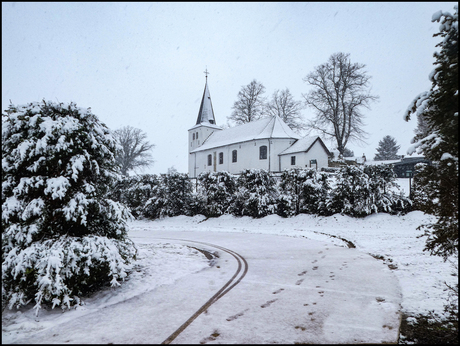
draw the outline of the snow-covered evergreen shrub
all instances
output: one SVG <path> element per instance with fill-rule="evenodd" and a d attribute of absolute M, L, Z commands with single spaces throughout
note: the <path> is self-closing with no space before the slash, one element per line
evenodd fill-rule
<path fill-rule="evenodd" d="M 337 186 L 332 190 L 331 199 L 328 205 L 332 212 L 357 217 L 363 217 L 372 213 L 385 212 L 393 214 L 398 213 L 405 213 L 411 210 L 411 201 L 400 193 L 397 193 L 398 187 L 396 183 L 396 176 L 390 165 L 370 165 L 363 168 L 359 166 L 348 166 L 342 167 L 337 177 Z"/>
<path fill-rule="evenodd" d="M 400 213 L 406 213 L 410 211 L 412 203 L 409 198 L 405 197 L 402 193 L 397 193 L 399 187 L 396 181 L 396 174 L 394 173 L 392 165 L 386 165 L 382 164 L 380 165 L 371 165 L 365 166 L 363 170 L 369 177 L 369 185 L 371 197 L 377 208 L 377 212 L 386 212 L 391 214 Z"/>
<path fill-rule="evenodd" d="M 232 214 L 239 216 L 249 216 L 259 218 L 276 212 L 277 194 L 276 183 L 266 170 L 256 169 L 248 169 L 243 171 L 237 180 L 237 190 L 236 199 L 232 209 Z"/>
<path fill-rule="evenodd" d="M 78 303 L 83 295 L 109 283 L 114 286 L 127 275 L 130 261 L 135 258 L 136 250 L 133 243 L 128 239 L 126 221 L 132 216 L 123 205 L 108 198 L 109 189 L 120 176 L 114 162 L 116 144 L 108 128 L 88 109 L 77 108 L 75 104 L 44 102 L 10 107 L 2 117 L 2 308 L 25 305 L 34 298 L 37 314 L 42 304 L 50 304 L 64 309 Z"/>
<path fill-rule="evenodd" d="M 196 207 L 196 202 L 192 192 L 192 184 L 188 178 L 187 174 L 175 172 L 171 172 L 170 174 L 161 174 L 158 180 L 158 184 L 153 186 L 153 188 L 151 192 L 152 196 L 147 202 L 142 213 L 144 217 L 152 219 L 162 218 L 167 216 L 171 217 L 181 215 L 194 215 Z"/>
<path fill-rule="evenodd" d="M 217 217 L 230 212 L 230 209 L 234 202 L 236 190 L 236 178 L 228 172 L 202 172 L 198 177 L 197 196 L 200 207 L 200 213 L 208 217 Z"/>
<path fill-rule="evenodd" d="M 136 175 L 122 178 L 115 187 L 113 193 L 116 197 L 117 201 L 124 204 L 128 207 L 135 218 L 141 217 L 143 214 L 144 208 L 148 200 L 153 197 L 154 188 L 160 183 L 157 175 L 147 174 L 142 175 Z"/>
<path fill-rule="evenodd" d="M 302 213 L 325 215 L 327 214 L 327 200 L 330 187 L 325 173 L 320 173 L 313 169 L 304 169 L 295 168 L 286 170 L 282 173 L 279 188 L 279 197 L 277 209 L 280 216 L 290 216 Z"/>
<path fill-rule="evenodd" d="M 340 213 L 351 216 L 358 217 L 362 217 L 378 211 L 377 205 L 371 194 L 369 178 L 362 168 L 351 165 L 342 167 L 337 175 L 337 183 L 331 194 L 331 198 L 328 204 L 328 207 L 332 213 Z"/>

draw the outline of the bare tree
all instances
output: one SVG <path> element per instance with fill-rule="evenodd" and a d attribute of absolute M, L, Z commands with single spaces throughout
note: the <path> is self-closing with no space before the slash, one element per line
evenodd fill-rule
<path fill-rule="evenodd" d="M 335 53 L 329 58 L 328 62 L 317 67 L 302 80 L 315 88 L 303 96 L 306 101 L 306 105 L 312 107 L 316 112 L 316 118 L 307 125 L 313 129 L 321 131 L 325 135 L 336 139 L 338 151 L 343 155 L 344 150 L 349 140 L 356 140 L 364 142 L 367 134 L 362 128 L 363 124 L 363 115 L 360 111 L 361 108 L 369 108 L 370 102 L 378 99 L 378 96 L 371 95 L 367 89 L 368 87 L 370 78 L 363 69 L 366 65 L 357 63 L 350 63 L 349 54 L 341 53 Z"/>
<path fill-rule="evenodd" d="M 273 95 L 271 100 L 266 104 L 266 113 L 271 116 L 278 116 L 293 130 L 299 132 L 305 128 L 300 112 L 303 107 L 301 101 L 295 101 L 293 97 L 288 88 L 284 90 L 276 90 Z"/>
<path fill-rule="evenodd" d="M 122 149 L 115 158 L 121 169 L 121 173 L 125 176 L 128 176 L 128 171 L 134 170 L 138 168 L 142 168 L 150 166 L 154 161 L 149 151 L 156 145 L 150 143 L 146 140 L 147 134 L 140 129 L 134 128 L 130 126 L 126 126 L 113 132 L 116 141 Z"/>
<path fill-rule="evenodd" d="M 262 95 L 265 91 L 265 87 L 254 79 L 251 83 L 247 85 L 242 87 L 242 90 L 238 94 L 238 98 L 235 102 L 232 108 L 233 110 L 232 114 L 228 117 L 228 120 L 233 122 L 238 125 L 246 123 L 260 119 L 263 115 L 264 108 L 264 104 L 265 100 Z"/>

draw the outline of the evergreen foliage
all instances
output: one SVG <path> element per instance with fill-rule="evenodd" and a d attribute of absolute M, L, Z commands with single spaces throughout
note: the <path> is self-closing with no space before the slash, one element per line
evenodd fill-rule
<path fill-rule="evenodd" d="M 441 42 L 436 45 L 441 51 L 434 53 L 436 68 L 429 74 L 432 85 L 431 90 L 423 93 L 416 97 L 404 115 L 407 122 L 413 114 L 423 116 L 425 127 L 417 133 L 417 140 L 408 152 L 410 154 L 416 151 L 421 153 L 433 163 L 433 167 L 426 166 L 417 174 L 417 203 L 422 211 L 437 216 L 436 223 L 421 226 L 427 237 L 426 248 L 431 254 L 442 256 L 445 260 L 450 256 L 458 253 L 458 109 L 458 6 L 454 6 L 454 14 L 447 12 L 439 11 L 433 15 L 432 21 L 441 22 L 439 33 L 433 35 L 442 37 Z M 420 139 L 423 134 L 427 134 L 424 138 Z"/>
<path fill-rule="evenodd" d="M 336 187 L 332 190 L 331 197 L 327 205 L 331 213 L 340 213 L 355 217 L 363 217 L 370 214 L 379 212 L 396 213 L 404 213 L 409 212 L 412 204 L 409 199 L 401 195 L 388 191 L 390 187 L 397 188 L 395 184 L 395 175 L 391 168 L 387 166 L 382 165 L 380 166 L 367 166 L 364 168 L 357 166 L 348 166 L 342 167 L 337 175 L 337 180 Z"/>
<path fill-rule="evenodd" d="M 345 148 L 343 152 L 343 157 L 354 157 L 354 152 L 351 150 L 347 148 Z"/>
<path fill-rule="evenodd" d="M 20 307 L 34 299 L 37 315 L 43 303 L 66 309 L 80 302 L 82 296 L 106 284 L 116 285 L 128 275 L 129 263 L 135 257 L 136 250 L 133 243 L 127 238 L 127 220 L 132 217 L 128 209 L 121 204 L 109 198 L 110 189 L 120 177 L 114 158 L 116 151 L 116 143 L 107 127 L 88 109 L 79 108 L 73 103 L 67 104 L 42 101 L 21 106 L 10 105 L 2 117 L 2 307 Z"/>
<path fill-rule="evenodd" d="M 380 142 L 379 140 L 379 145 L 376 149 L 377 153 L 374 158 L 375 161 L 391 160 L 395 160 L 400 159 L 400 157 L 397 153 L 400 147 L 401 146 L 396 144 L 396 140 L 392 137 L 388 135 L 387 134 Z"/>
<path fill-rule="evenodd" d="M 328 214 L 327 209 L 327 201 L 330 187 L 325 173 L 319 173 L 313 169 L 304 169 L 295 168 L 287 170 L 282 173 L 279 188 L 279 198 L 277 211 L 280 216 L 288 217 L 302 213 L 324 215 Z"/>
<path fill-rule="evenodd" d="M 176 172 L 172 172 L 169 174 L 161 174 L 158 180 L 158 184 L 153 185 L 151 193 L 152 197 L 148 199 L 142 213 L 144 217 L 152 219 L 182 215 L 192 215 L 196 204 L 193 194 L 193 187 L 186 174 Z"/>
<path fill-rule="evenodd" d="M 240 216 L 249 216 L 257 218 L 263 217 L 276 212 L 277 193 L 276 184 L 274 180 L 266 170 L 256 169 L 248 169 L 243 171 L 237 180 L 237 190 L 236 199 L 232 210 L 233 214 Z"/>
<path fill-rule="evenodd" d="M 236 178 L 228 172 L 202 172 L 198 177 L 197 196 L 200 206 L 200 210 L 202 214 L 208 217 L 217 217 L 229 213 L 235 199 L 236 187 Z"/>
<path fill-rule="evenodd" d="M 143 216 L 144 207 L 149 199 L 153 197 L 153 192 L 159 183 L 158 175 L 146 174 L 144 175 L 124 176 L 123 179 L 118 182 L 114 189 L 114 199 L 127 206 L 130 210 L 133 216 L 137 218 Z"/>

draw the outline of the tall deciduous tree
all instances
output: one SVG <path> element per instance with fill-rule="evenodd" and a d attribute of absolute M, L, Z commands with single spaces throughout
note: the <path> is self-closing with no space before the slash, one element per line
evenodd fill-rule
<path fill-rule="evenodd" d="M 247 85 L 242 87 L 241 91 L 238 94 L 238 98 L 232 107 L 233 111 L 227 119 L 237 125 L 248 123 L 253 121 L 258 120 L 263 117 L 265 98 L 262 96 L 265 92 L 265 87 L 254 79 L 252 82 Z"/>
<path fill-rule="evenodd" d="M 316 113 L 316 118 L 308 124 L 310 128 L 321 131 L 325 136 L 335 138 L 338 150 L 342 155 L 349 140 L 365 141 L 366 133 L 362 128 L 364 115 L 360 112 L 362 108 L 369 108 L 371 102 L 377 100 L 378 96 L 371 95 L 368 89 L 370 77 L 364 70 L 365 64 L 351 63 L 348 53 L 334 53 L 327 62 L 317 67 L 302 80 L 314 88 L 304 96 L 306 105 L 314 109 Z"/>
<path fill-rule="evenodd" d="M 125 176 L 127 176 L 129 171 L 150 166 L 154 161 L 149 151 L 156 145 L 149 143 L 146 139 L 148 135 L 140 129 L 134 128 L 130 126 L 126 126 L 113 132 L 117 143 L 121 146 L 121 150 L 116 154 L 116 160 L 120 167 L 121 173 Z"/>
<path fill-rule="evenodd" d="M 388 135 L 387 135 L 380 141 L 379 142 L 379 146 L 375 149 L 377 150 L 377 154 L 375 155 L 374 160 L 378 161 L 385 160 L 396 160 L 400 158 L 400 157 L 397 153 L 401 145 L 397 145 L 396 140 L 392 137 Z"/>
<path fill-rule="evenodd" d="M 305 125 L 302 120 L 300 112 L 303 107 L 301 101 L 295 101 L 293 97 L 288 88 L 284 90 L 276 90 L 273 95 L 271 100 L 266 104 L 266 113 L 271 116 L 277 116 L 281 118 L 292 130 L 296 131 L 300 131 L 304 129 Z"/>
<path fill-rule="evenodd" d="M 404 117 L 407 122 L 412 115 L 422 114 L 427 126 L 426 136 L 415 142 L 408 151 L 408 155 L 416 151 L 424 154 L 426 158 L 432 161 L 433 166 L 425 166 L 417 176 L 423 181 L 436 183 L 426 184 L 422 187 L 430 202 L 418 206 L 425 212 L 437 216 L 436 223 L 421 226 L 427 237 L 426 248 L 431 254 L 441 256 L 446 260 L 451 254 L 458 254 L 458 111 L 458 7 L 455 5 L 455 11 L 453 15 L 448 12 L 439 11 L 433 15 L 432 21 L 441 22 L 439 32 L 433 36 L 440 36 L 443 40 L 435 46 L 441 50 L 434 53 L 436 68 L 429 74 L 432 85 L 430 91 L 424 92 L 415 98 L 406 112 Z"/>

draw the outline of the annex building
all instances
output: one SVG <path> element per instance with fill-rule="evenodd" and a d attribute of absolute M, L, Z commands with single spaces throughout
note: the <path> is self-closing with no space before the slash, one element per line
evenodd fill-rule
<path fill-rule="evenodd" d="M 290 129 L 278 116 L 269 117 L 231 128 L 223 129 L 216 125 L 209 89 L 206 77 L 206 82 L 196 124 L 188 130 L 188 145 L 189 149 L 188 176 L 195 179 L 202 171 L 226 171 L 236 175 L 246 169 L 263 169 L 273 173 L 281 172 L 286 169 L 293 168 L 303 168 L 307 167 L 319 170 L 323 167 L 328 167 L 328 158 L 331 154 L 319 136 L 302 138 Z"/>

